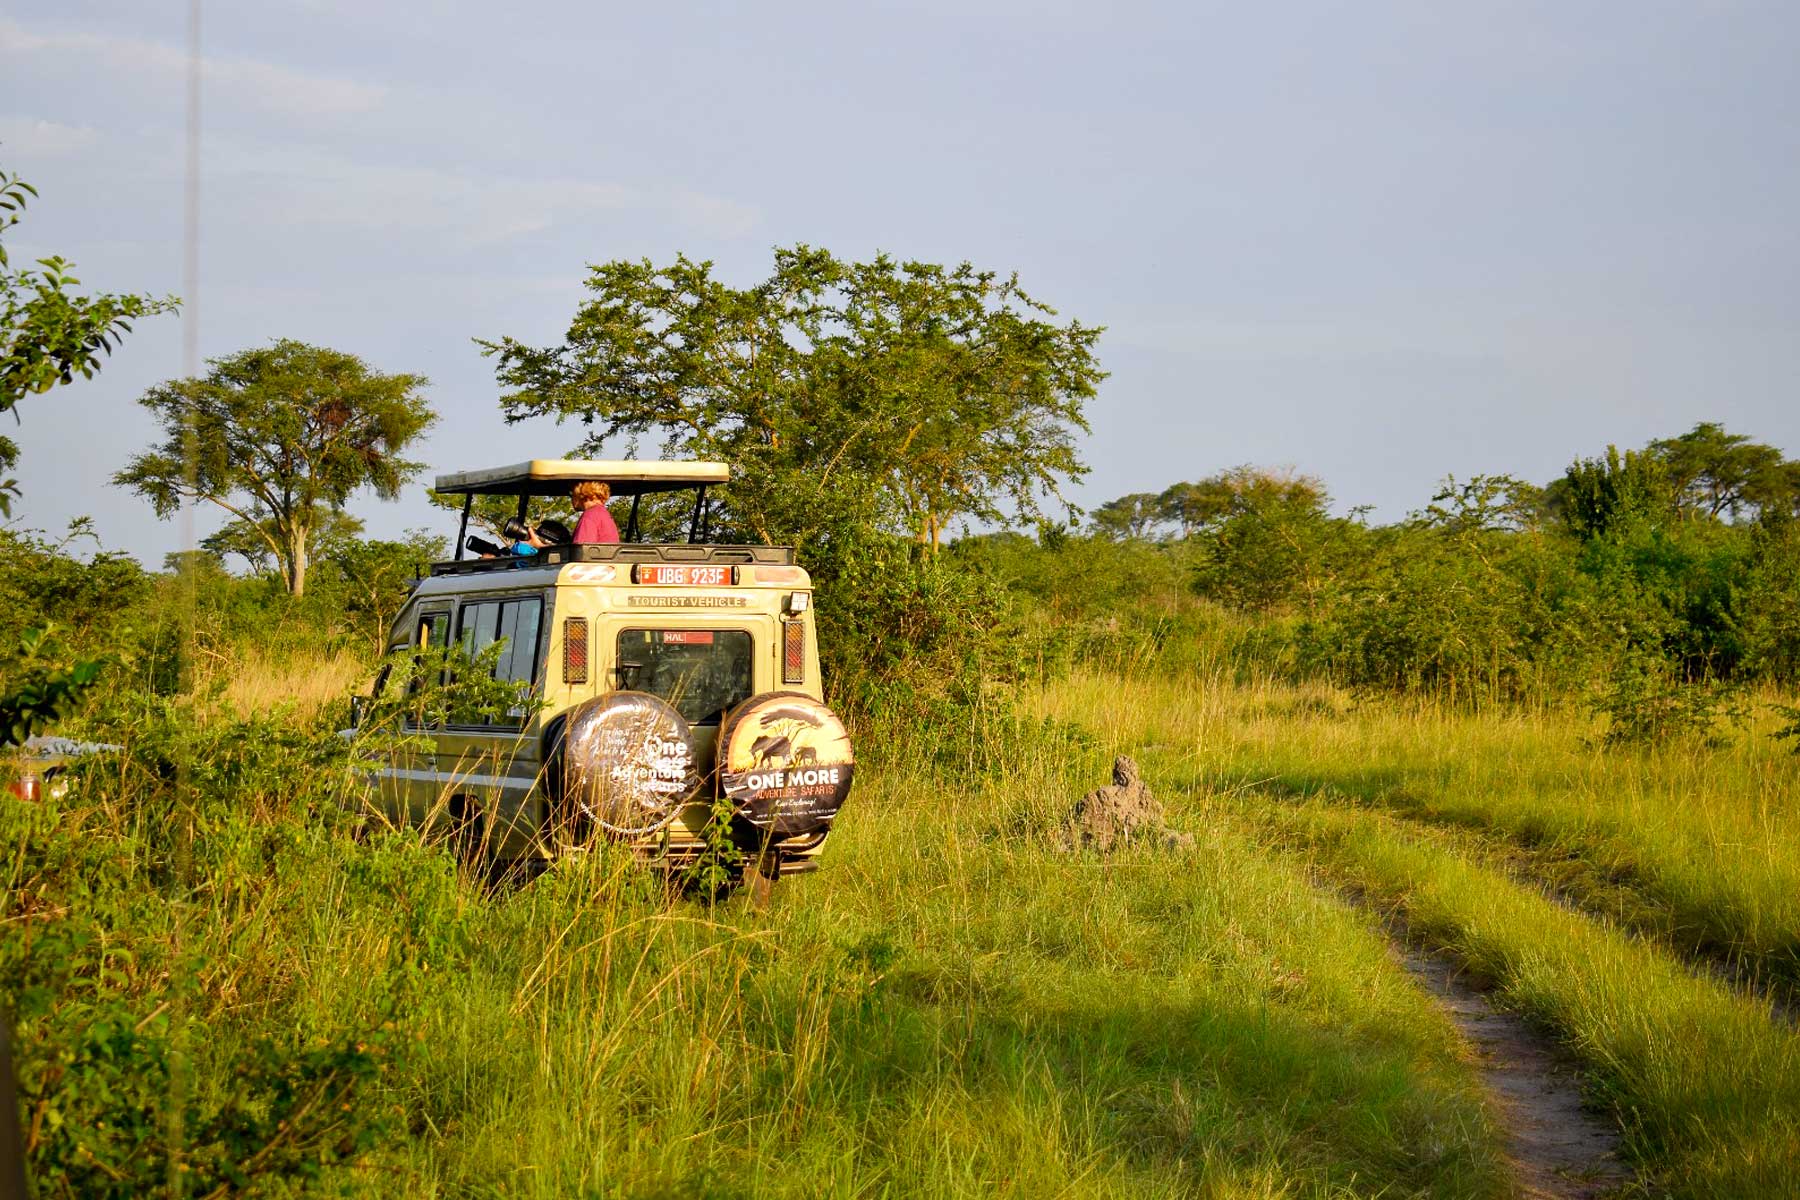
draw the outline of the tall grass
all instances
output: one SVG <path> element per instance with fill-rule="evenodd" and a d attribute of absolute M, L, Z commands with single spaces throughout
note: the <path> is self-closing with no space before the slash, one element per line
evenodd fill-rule
<path fill-rule="evenodd" d="M 266 717 L 199 730 L 147 731 L 113 767 L 88 773 L 64 799 L 36 809 L 7 802 L 0 819 L 29 848 L 0 866 L 0 989 L 20 1019 L 28 1114 L 56 1110 L 61 1123 L 38 1122 L 31 1147 L 43 1194 L 127 1195 L 164 1172 L 171 1108 L 181 1110 L 193 1174 L 234 1190 L 221 1162 L 255 1156 L 287 1183 L 386 1196 L 645 1195 L 1498 1196 L 1506 1189 L 1493 1133 L 1450 1026 L 1390 958 L 1379 930 L 1196 809 L 1176 805 L 1175 820 L 1197 836 L 1191 853 L 1066 857 L 1044 835 L 1082 788 L 1103 778 L 1112 747 L 1048 727 L 1015 728 L 999 774 L 902 754 L 864 773 L 818 874 L 781 883 L 772 908 L 679 894 L 612 852 L 577 853 L 522 889 L 491 891 L 413 831 L 356 837 L 329 817 L 343 767 L 298 732 Z M 182 800 L 163 769 L 167 739 L 196 738 L 200 759 L 237 765 L 197 781 L 221 790 Z M 274 1120 L 313 1094 L 331 1096 L 331 1114 Z"/>
<path fill-rule="evenodd" d="M 212 651 L 201 656 L 196 665 L 196 691 L 217 696 L 223 711 L 243 718 L 285 706 L 299 723 L 308 724 L 326 712 L 336 718 L 346 707 L 346 697 L 369 678 L 371 670 L 366 656 L 346 647 L 327 654 L 309 653 L 290 650 L 266 651 L 248 643 L 232 647 L 229 652 Z"/>
<path fill-rule="evenodd" d="M 290 703 L 156 708 L 62 798 L 40 807 L 0 800 L 0 834 L 18 848 L 0 864 L 0 993 L 20 1028 L 32 1160 L 45 1195 L 136 1195 L 164 1179 L 176 1145 L 199 1193 L 253 1186 L 412 1197 L 617 1195 L 1500 1196 L 1508 1190 L 1497 1135 L 1451 1025 L 1394 961 L 1378 922 L 1311 881 L 1320 867 L 1405 910 L 1414 927 L 1475 964 L 1585 1056 L 1654 1184 L 1697 1194 L 1776 1196 L 1796 1157 L 1793 1035 L 1668 956 L 1411 834 L 1400 817 L 1463 822 L 1524 840 L 1534 819 L 1584 853 L 1630 855 L 1633 885 L 1681 896 L 1747 947 L 1783 921 L 1789 762 L 1762 745 L 1664 754 L 1598 752 L 1564 716 L 1359 704 L 1331 689 L 1261 681 L 1199 646 L 1180 677 L 1156 676 L 1153 656 L 1128 674 L 1079 674 L 1036 692 L 1029 718 L 979 706 L 968 729 L 927 738 L 868 728 L 857 788 L 816 874 L 782 882 L 771 907 L 680 891 L 605 846 L 567 857 L 529 884 L 494 888 L 416 830 L 357 829 L 335 814 L 350 774 L 324 703 L 309 726 Z M 1136 753 L 1193 849 L 1073 857 L 1054 849 L 1053 828 L 1120 751 Z M 227 1166 L 260 1164 L 239 1183 Z"/>
<path fill-rule="evenodd" d="M 1094 722 L 1125 743 L 1161 745 L 1190 782 L 1210 790 L 1248 789 L 1290 797 L 1322 797 L 1493 833 L 1566 862 L 1552 877 L 1573 891 L 1592 890 L 1616 910 L 1618 888 L 1635 894 L 1644 928 L 1660 928 L 1679 945 L 1713 953 L 1747 976 L 1773 981 L 1791 993 L 1800 981 L 1800 757 L 1753 724 L 1721 748 L 1686 742 L 1650 750 L 1602 748 L 1597 725 L 1583 711 L 1560 708 L 1466 711 L 1422 700 L 1359 702 L 1326 686 L 1294 687 L 1268 681 L 1241 684 L 1119 680 L 1115 675 L 1079 675 L 1043 693 L 1042 712 Z"/>
<path fill-rule="evenodd" d="M 1085 721 L 1121 745 L 1138 747 L 1154 777 L 1187 781 L 1212 819 L 1282 847 L 1298 844 L 1324 872 L 1403 914 L 1411 932 L 1448 949 L 1499 986 L 1502 998 L 1558 1029 L 1585 1062 L 1657 1194 L 1772 1197 L 1789 1195 L 1800 1170 L 1800 1039 L 1761 1004 L 1682 964 L 1656 942 L 1638 940 L 1459 854 L 1445 838 L 1425 838 L 1401 816 L 1422 814 L 1530 840 L 1551 840 L 1619 872 L 1728 944 L 1774 969 L 1792 944 L 1797 868 L 1794 814 L 1784 799 L 1797 765 L 1768 741 L 1645 752 L 1603 751 L 1584 723 L 1555 711 L 1472 714 L 1427 704 L 1358 704 L 1326 687 L 1295 688 L 1268 681 L 1237 686 L 1220 678 L 1178 681 L 1091 675 L 1046 690 L 1039 703 L 1044 714 Z"/>

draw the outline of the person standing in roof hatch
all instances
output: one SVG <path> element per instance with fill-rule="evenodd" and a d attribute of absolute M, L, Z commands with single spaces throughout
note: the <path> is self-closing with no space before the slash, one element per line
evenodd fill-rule
<path fill-rule="evenodd" d="M 574 543 L 618 543 L 620 538 L 619 530 L 607 506 L 610 495 L 610 486 L 604 482 L 584 481 L 575 485 L 572 490 L 573 505 L 579 515 L 573 537 Z"/>

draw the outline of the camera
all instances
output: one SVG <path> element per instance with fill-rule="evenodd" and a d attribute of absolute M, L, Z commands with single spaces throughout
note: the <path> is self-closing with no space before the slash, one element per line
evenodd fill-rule
<path fill-rule="evenodd" d="M 530 540 L 531 528 L 524 522 L 516 518 L 508 518 L 502 527 L 503 536 L 510 542 L 522 542 Z"/>
<path fill-rule="evenodd" d="M 508 553 L 507 548 L 477 536 L 471 535 L 466 538 L 465 547 L 476 555 L 491 556 L 502 556 Z"/>

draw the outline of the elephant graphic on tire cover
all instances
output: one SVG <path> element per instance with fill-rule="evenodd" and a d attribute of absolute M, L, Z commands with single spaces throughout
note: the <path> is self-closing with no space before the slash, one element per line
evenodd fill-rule
<path fill-rule="evenodd" d="M 768 768 L 776 758 L 780 758 L 784 767 L 793 757 L 792 741 L 788 737 L 771 735 L 759 738 L 751 745 L 751 752 L 756 758 L 756 763 L 759 768 Z"/>

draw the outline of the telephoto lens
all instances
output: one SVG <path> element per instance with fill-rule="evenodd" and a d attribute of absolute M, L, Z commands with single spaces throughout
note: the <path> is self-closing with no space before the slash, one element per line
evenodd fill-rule
<path fill-rule="evenodd" d="M 472 534 L 465 540 L 465 548 L 478 555 L 500 556 L 508 553 L 506 548 Z"/>
<path fill-rule="evenodd" d="M 503 536 L 510 541 L 515 542 L 529 541 L 531 530 L 524 522 L 516 518 L 508 518 L 502 528 Z"/>

